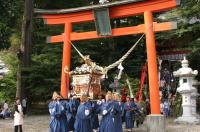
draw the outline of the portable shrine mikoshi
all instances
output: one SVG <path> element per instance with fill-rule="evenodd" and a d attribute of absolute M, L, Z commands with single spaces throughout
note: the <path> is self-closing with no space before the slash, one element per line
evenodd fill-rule
<path fill-rule="evenodd" d="M 86 64 L 84 64 L 80 67 L 76 67 L 76 69 L 70 72 L 70 73 L 72 80 L 73 93 L 71 94 L 75 94 L 78 97 L 80 97 L 81 93 L 82 95 L 83 93 L 88 95 L 90 99 L 97 99 L 101 92 L 101 87 L 100 82 L 102 75 L 102 73 L 97 69 L 101 67 L 96 66 L 96 69 L 92 69 L 92 67 Z"/>

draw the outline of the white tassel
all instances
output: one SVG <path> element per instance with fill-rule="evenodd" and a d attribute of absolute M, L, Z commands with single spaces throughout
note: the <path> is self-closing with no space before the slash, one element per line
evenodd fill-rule
<path fill-rule="evenodd" d="M 128 85 L 129 89 L 130 95 L 131 98 L 135 98 L 134 97 L 130 83 L 127 77 L 126 81 Z"/>
<path fill-rule="evenodd" d="M 117 78 L 119 80 L 121 77 L 123 69 L 124 69 L 121 63 L 120 63 L 118 67 L 119 71 Z"/>

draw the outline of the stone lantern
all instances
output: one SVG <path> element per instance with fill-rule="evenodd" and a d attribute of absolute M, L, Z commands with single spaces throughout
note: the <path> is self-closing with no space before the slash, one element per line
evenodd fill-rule
<path fill-rule="evenodd" d="M 197 91 L 195 87 L 193 87 L 193 82 L 194 78 L 198 73 L 198 71 L 196 70 L 193 71 L 189 66 L 188 68 L 188 61 L 184 56 L 184 60 L 182 62 L 182 68 L 181 68 L 173 73 L 175 77 L 179 77 L 179 87 L 177 88 L 177 92 L 179 92 L 182 96 L 182 105 L 183 111 L 182 116 L 181 116 L 176 119 L 175 118 L 175 122 L 180 123 L 192 123 L 196 124 L 199 123 L 199 120 L 195 114 L 194 116 L 194 108 L 196 111 L 196 105 L 193 104 L 197 101 L 194 102 L 194 95 L 196 100 L 197 93 Z"/>

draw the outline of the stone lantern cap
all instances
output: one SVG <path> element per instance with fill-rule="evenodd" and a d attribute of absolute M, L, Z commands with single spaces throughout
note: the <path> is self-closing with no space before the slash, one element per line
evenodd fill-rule
<path fill-rule="evenodd" d="M 174 76 L 177 77 L 195 77 L 198 73 L 198 71 L 197 70 L 193 70 L 189 67 L 187 66 L 189 66 L 188 61 L 184 56 L 184 60 L 182 60 L 181 64 L 182 62 L 182 68 L 181 68 L 178 70 L 174 72 L 173 73 Z"/>

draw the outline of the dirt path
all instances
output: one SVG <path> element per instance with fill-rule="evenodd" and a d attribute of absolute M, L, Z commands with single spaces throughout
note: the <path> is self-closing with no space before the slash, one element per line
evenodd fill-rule
<path fill-rule="evenodd" d="M 49 120 L 49 115 L 36 116 L 36 115 L 34 116 L 29 116 L 25 117 L 24 121 L 24 125 L 23 128 L 24 132 L 48 132 Z M 167 119 L 167 125 L 166 123 L 167 132 L 200 132 L 200 125 L 191 125 L 175 124 L 173 123 L 173 119 L 171 118 L 172 119 Z M 13 124 L 13 119 L 6 119 L 4 120 L 0 119 L 0 132 L 12 132 L 14 131 Z M 146 132 L 146 125 L 144 122 L 144 125 L 143 125 L 138 128 L 134 128 L 133 132 Z"/>
<path fill-rule="evenodd" d="M 49 117 L 48 115 L 46 116 L 42 115 L 44 116 L 29 116 L 25 117 L 24 121 L 24 125 L 23 128 L 24 132 L 48 132 L 49 121 Z M 14 131 L 13 120 L 14 119 L 8 119 L 2 120 L 1 118 L 0 123 L 0 132 L 12 132 Z"/>

